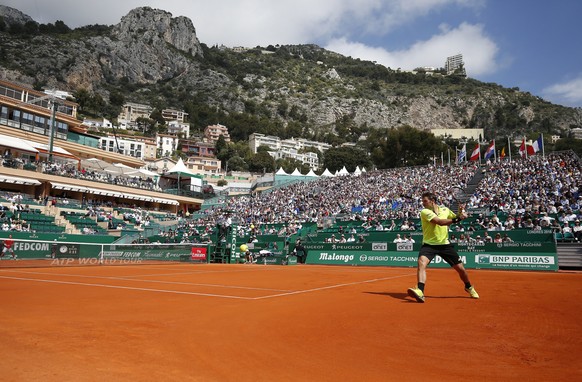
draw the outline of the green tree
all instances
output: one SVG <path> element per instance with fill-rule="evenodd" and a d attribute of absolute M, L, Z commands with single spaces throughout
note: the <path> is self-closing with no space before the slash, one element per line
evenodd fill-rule
<path fill-rule="evenodd" d="M 575 152 L 579 157 L 582 156 L 582 140 L 573 138 L 564 138 L 560 139 L 556 142 L 554 147 L 555 151 L 562 151 L 571 150 Z"/>
<path fill-rule="evenodd" d="M 263 145 L 259 145 L 261 146 L 257 147 L 257 153 L 262 152 L 266 152 L 271 151 L 271 148 L 269 146 Z"/>
<path fill-rule="evenodd" d="M 234 171 L 248 171 L 248 165 L 245 161 L 244 159 L 239 156 L 234 156 L 227 161 L 228 167 L 229 170 Z"/>
<path fill-rule="evenodd" d="M 228 146 L 228 145 L 223 135 L 219 135 L 218 139 L 215 144 L 215 148 L 217 155 Z"/>
<path fill-rule="evenodd" d="M 249 170 L 253 172 L 274 172 L 275 168 L 275 160 L 268 152 L 262 151 L 252 156 L 248 162 Z"/>
<path fill-rule="evenodd" d="M 358 148 L 354 147 L 335 147 L 337 148 L 332 148 L 326 151 L 324 155 L 324 166 L 322 166 L 332 172 L 340 170 L 345 166 L 349 172 L 353 172 L 359 166 L 360 168 L 364 167 L 368 169 L 372 168 L 372 164 L 365 152 Z"/>
<path fill-rule="evenodd" d="M 368 149 L 371 154 L 371 159 L 378 168 L 385 168 L 404 167 L 420 165 L 425 165 L 432 162 L 432 159 L 435 155 L 440 157 L 441 153 L 447 152 L 448 146 L 430 132 L 416 129 L 406 125 L 393 129 L 379 130 L 373 130 L 368 137 L 367 142 Z"/>

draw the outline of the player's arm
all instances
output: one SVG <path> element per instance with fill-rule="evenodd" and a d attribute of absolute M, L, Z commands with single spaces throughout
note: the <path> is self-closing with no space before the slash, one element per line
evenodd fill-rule
<path fill-rule="evenodd" d="M 441 218 L 436 215 L 433 211 L 427 210 L 427 217 L 426 215 L 427 220 L 433 223 L 441 226 L 445 226 L 458 223 L 458 222 L 462 220 L 463 216 L 462 213 L 459 217 L 451 211 L 450 212 L 447 218 Z"/>

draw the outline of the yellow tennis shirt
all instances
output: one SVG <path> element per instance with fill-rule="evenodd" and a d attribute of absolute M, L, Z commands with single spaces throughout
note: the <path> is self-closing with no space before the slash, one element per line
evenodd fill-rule
<path fill-rule="evenodd" d="M 437 216 L 442 219 L 451 219 L 456 217 L 456 214 L 446 207 L 442 206 L 438 206 L 438 214 L 431 210 L 426 208 L 422 209 L 420 215 L 423 234 L 423 243 L 433 245 L 440 245 L 449 244 L 448 233 L 448 226 L 442 226 L 431 222 L 431 220 Z"/>

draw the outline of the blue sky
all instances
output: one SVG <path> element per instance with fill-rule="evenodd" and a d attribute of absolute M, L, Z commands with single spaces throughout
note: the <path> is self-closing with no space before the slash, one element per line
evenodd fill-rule
<path fill-rule="evenodd" d="M 313 43 L 344 55 L 374 61 L 395 69 L 410 70 L 422 66 L 443 67 L 447 56 L 462 53 L 469 77 L 485 82 L 493 82 L 509 88 L 517 87 L 553 103 L 582 108 L 582 21 L 582 0 L 555 0 L 551 2 L 518 0 L 254 0 L 157 0 L 102 0 L 94 2 L 79 0 L 0 0 L 0 4 L 17 8 L 43 24 L 61 20 L 71 27 L 93 24 L 115 24 L 133 8 L 146 5 L 171 12 L 175 16 L 187 16 L 193 21 L 199 40 L 207 45 L 246 46 Z"/>

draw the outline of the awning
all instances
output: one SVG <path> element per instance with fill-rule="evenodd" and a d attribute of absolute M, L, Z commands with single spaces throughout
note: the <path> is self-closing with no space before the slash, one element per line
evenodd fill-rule
<path fill-rule="evenodd" d="M 25 140 L 18 138 L 4 135 L 0 135 L 0 147 L 9 147 L 18 150 L 26 151 L 36 153 L 39 151 L 32 146 L 31 146 L 29 142 Z"/>
<path fill-rule="evenodd" d="M 38 185 L 42 183 L 35 179 L 8 176 L 6 175 L 0 175 L 0 182 L 4 183 L 8 183 L 26 185 Z"/>
<path fill-rule="evenodd" d="M 57 189 L 65 190 L 66 191 L 87 192 L 89 192 L 88 191 L 87 187 L 82 186 L 65 184 L 54 182 L 51 181 L 52 188 Z"/>
<path fill-rule="evenodd" d="M 51 182 L 53 188 L 57 189 L 87 193 L 128 199 L 146 201 L 151 202 L 155 202 L 164 204 L 179 205 L 179 203 L 175 200 L 160 198 L 153 197 L 144 195 L 140 195 L 127 193 L 123 193 L 116 191 L 101 189 L 92 188 L 88 187 Z M 35 181 L 39 184 L 41 183 L 37 181 L 30 179 L 30 181 Z"/>

